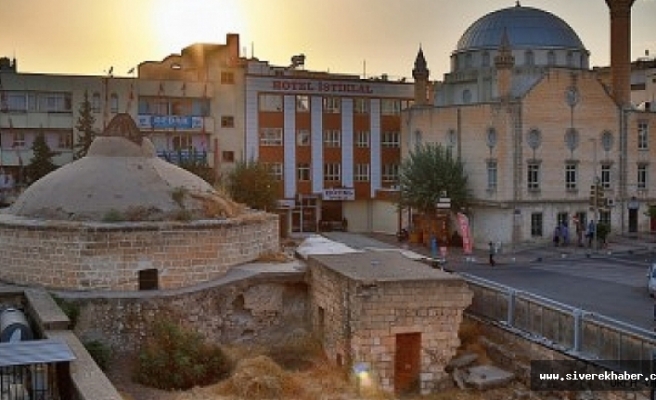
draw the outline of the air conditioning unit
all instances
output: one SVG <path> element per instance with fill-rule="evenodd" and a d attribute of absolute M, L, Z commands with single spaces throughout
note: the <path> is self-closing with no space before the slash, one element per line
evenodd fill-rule
<path fill-rule="evenodd" d="M 608 207 L 614 207 L 615 205 L 615 199 L 609 198 L 607 198 L 605 202 L 605 205 Z"/>

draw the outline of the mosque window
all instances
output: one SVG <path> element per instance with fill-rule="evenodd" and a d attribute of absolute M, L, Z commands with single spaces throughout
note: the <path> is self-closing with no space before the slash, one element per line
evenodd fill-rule
<path fill-rule="evenodd" d="M 547 55 L 547 61 L 549 66 L 555 66 L 557 61 L 555 52 L 553 51 L 549 51 Z"/>
<path fill-rule="evenodd" d="M 573 190 L 577 189 L 578 165 L 576 162 L 568 162 L 565 166 L 565 185 L 567 190 Z"/>
<path fill-rule="evenodd" d="M 567 66 L 569 67 L 573 67 L 574 65 L 574 56 L 573 52 L 569 51 L 567 54 L 566 58 L 567 62 Z"/>
<path fill-rule="evenodd" d="M 528 162 L 527 169 L 527 189 L 530 191 L 538 191 L 540 188 L 540 161 L 533 160 Z"/>
<path fill-rule="evenodd" d="M 497 133 L 495 128 L 494 127 L 490 127 L 487 131 L 486 138 L 487 146 L 491 149 L 495 147 L 497 142 Z"/>
<path fill-rule="evenodd" d="M 487 51 L 482 54 L 482 66 L 485 67 L 490 67 L 490 55 Z"/>
<path fill-rule="evenodd" d="M 539 212 L 540 213 L 532 213 L 531 216 L 531 236 L 536 237 L 542 237 L 543 235 L 543 213 Z"/>
<path fill-rule="evenodd" d="M 118 96 L 116 93 L 112 93 L 110 97 L 110 109 L 112 113 L 117 113 L 118 111 L 119 106 L 118 103 Z"/>
<path fill-rule="evenodd" d="M 602 164 L 601 166 L 601 170 L 600 183 L 603 189 L 610 189 L 611 187 L 611 171 L 612 165 L 610 164 Z"/>
<path fill-rule="evenodd" d="M 91 103 L 91 107 L 92 111 L 97 113 L 100 112 L 100 102 L 101 96 L 100 98 L 100 93 L 96 92 L 94 92 L 92 96 Z"/>
<path fill-rule="evenodd" d="M 637 188 L 639 189 L 643 189 L 643 190 L 647 188 L 648 176 L 648 165 L 645 163 L 640 163 L 637 167 Z"/>
<path fill-rule="evenodd" d="M 487 189 L 490 191 L 496 190 L 497 186 L 498 172 L 498 166 L 496 160 L 487 160 Z"/>
<path fill-rule="evenodd" d="M 575 150 L 578 147 L 580 139 L 579 138 L 579 134 L 577 130 L 573 128 L 569 128 L 566 130 L 565 137 L 565 141 L 567 148 L 571 151 Z"/>
<path fill-rule="evenodd" d="M 470 90 L 469 89 L 465 89 L 462 94 L 462 100 L 464 104 L 470 104 L 472 101 L 472 94 Z"/>
<path fill-rule="evenodd" d="M 640 121 L 639 123 L 638 121 L 637 141 L 638 149 L 641 150 L 647 150 L 648 148 L 648 123 L 645 121 Z"/>
<path fill-rule="evenodd" d="M 465 68 L 471 68 L 472 66 L 472 54 L 469 53 L 465 55 Z"/>
<path fill-rule="evenodd" d="M 612 133 L 609 131 L 604 131 L 601 136 L 601 141 L 602 147 L 605 151 L 609 151 L 613 148 L 614 140 Z"/>
<path fill-rule="evenodd" d="M 525 52 L 525 65 L 528 66 L 534 66 L 535 64 L 535 59 L 533 51 L 529 50 Z"/>

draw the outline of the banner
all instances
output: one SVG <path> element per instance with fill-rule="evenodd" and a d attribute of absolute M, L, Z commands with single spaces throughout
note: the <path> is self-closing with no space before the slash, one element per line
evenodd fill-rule
<path fill-rule="evenodd" d="M 464 254 L 468 255 L 472 253 L 473 248 L 469 226 L 468 217 L 462 213 L 457 213 L 457 218 L 461 233 L 463 242 L 463 250 Z"/>

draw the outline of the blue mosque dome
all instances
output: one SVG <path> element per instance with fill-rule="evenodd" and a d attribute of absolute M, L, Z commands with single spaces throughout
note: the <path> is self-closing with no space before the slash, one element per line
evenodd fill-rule
<path fill-rule="evenodd" d="M 472 24 L 463 34 L 457 44 L 456 53 L 487 49 L 497 49 L 501 41 L 505 29 L 512 49 L 564 49 L 585 51 L 584 45 L 574 30 L 563 20 L 551 13 L 530 7 L 519 6 L 519 1 L 516 6 L 492 12 L 482 17 Z"/>

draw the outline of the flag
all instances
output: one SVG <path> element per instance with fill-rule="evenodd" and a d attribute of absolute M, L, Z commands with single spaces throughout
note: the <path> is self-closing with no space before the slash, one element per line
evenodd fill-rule
<path fill-rule="evenodd" d="M 133 74 L 135 70 L 135 68 L 133 67 L 129 70 L 128 70 L 127 74 Z"/>

